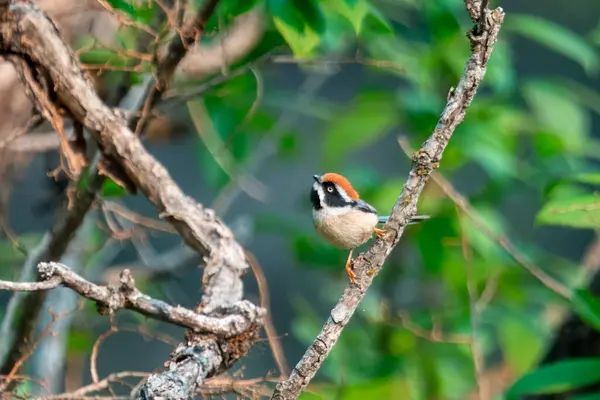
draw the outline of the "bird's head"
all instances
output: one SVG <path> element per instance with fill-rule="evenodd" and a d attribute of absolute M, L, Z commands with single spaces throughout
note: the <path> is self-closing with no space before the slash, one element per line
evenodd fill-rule
<path fill-rule="evenodd" d="M 325 173 L 327 174 L 313 176 L 314 181 L 311 192 L 311 200 L 314 210 L 320 210 L 324 208 L 345 209 L 351 208 L 359 199 L 359 195 L 346 178 L 336 173 Z"/>

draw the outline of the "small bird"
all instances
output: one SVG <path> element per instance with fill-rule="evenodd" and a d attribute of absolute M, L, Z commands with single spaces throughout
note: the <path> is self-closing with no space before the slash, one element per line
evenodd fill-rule
<path fill-rule="evenodd" d="M 377 210 L 372 206 L 359 198 L 359 195 L 346 178 L 336 173 L 327 173 L 323 175 L 315 175 L 310 197 L 312 205 L 313 223 L 317 232 L 330 244 L 338 248 L 350 250 L 345 268 L 351 281 L 356 283 L 356 277 L 351 267 L 353 250 L 370 239 L 374 232 L 379 238 L 385 234 L 385 230 L 375 227 L 379 223 L 386 223 L 389 216 L 378 216 Z M 409 223 L 416 223 L 429 218 L 429 216 L 414 216 Z"/>

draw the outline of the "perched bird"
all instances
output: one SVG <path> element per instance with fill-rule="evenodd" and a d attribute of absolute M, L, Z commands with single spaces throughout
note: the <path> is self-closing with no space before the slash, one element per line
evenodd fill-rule
<path fill-rule="evenodd" d="M 345 268 L 351 281 L 356 282 L 355 275 L 351 267 L 353 250 L 370 239 L 373 233 L 380 237 L 384 236 L 385 230 L 375 227 L 379 223 L 384 223 L 388 221 L 388 216 L 378 216 L 377 210 L 372 206 L 359 198 L 359 195 L 346 178 L 336 173 L 327 173 L 321 176 L 317 175 L 313 176 L 314 181 L 310 196 L 312 205 L 313 223 L 317 232 L 329 243 L 338 248 L 350 250 Z M 409 223 L 416 223 L 429 218 L 428 216 L 414 216 Z"/>

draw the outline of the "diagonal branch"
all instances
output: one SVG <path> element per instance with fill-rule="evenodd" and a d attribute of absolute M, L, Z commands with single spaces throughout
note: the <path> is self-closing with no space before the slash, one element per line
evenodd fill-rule
<path fill-rule="evenodd" d="M 499 7 L 492 11 L 485 9 L 484 15 L 476 15 L 478 23 L 468 35 L 471 43 L 471 53 L 462 76 L 456 88 L 450 91 L 447 103 L 431 136 L 413 156 L 413 165 L 403 189 L 384 228 L 387 232 L 383 238 L 377 240 L 368 250 L 357 257 L 354 266 L 358 279 L 357 284 L 349 284 L 322 329 L 296 366 L 287 380 L 278 384 L 271 398 L 279 400 L 296 399 L 312 379 L 340 337 L 341 333 L 365 295 L 374 278 L 380 271 L 385 260 L 400 239 L 408 222 L 416 213 L 418 199 L 431 173 L 437 168 L 452 134 L 462 120 L 483 78 L 504 17 L 504 10 Z M 475 2 L 480 7 L 481 1 L 465 0 L 468 9 L 471 13 Z"/>

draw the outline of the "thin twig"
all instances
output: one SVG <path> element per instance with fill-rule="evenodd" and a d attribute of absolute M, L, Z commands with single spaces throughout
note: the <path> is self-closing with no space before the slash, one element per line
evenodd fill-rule
<path fill-rule="evenodd" d="M 118 331 L 114 324 L 114 320 L 111 315 L 110 322 L 110 326 L 109 330 L 99 335 L 94 343 L 90 357 L 90 373 L 92 380 L 93 384 L 98 384 L 100 380 L 99 379 L 97 370 L 97 366 L 98 350 L 101 343 L 107 338 Z"/>
<path fill-rule="evenodd" d="M 32 126 L 37 123 L 40 119 L 40 117 L 36 115 L 31 118 L 24 127 L 19 127 L 14 129 L 13 131 L 0 141 L 0 149 L 1 149 L 11 144 L 15 140 L 20 137 L 28 133 Z"/>
<path fill-rule="evenodd" d="M 102 208 L 107 210 L 138 225 L 140 225 L 152 229 L 165 232 L 172 233 L 176 232 L 174 228 L 170 224 L 140 215 L 115 202 L 109 201 L 102 201 Z"/>
<path fill-rule="evenodd" d="M 478 298 L 475 272 L 473 268 L 473 261 L 472 250 L 470 246 L 460 209 L 456 206 L 461 232 L 461 246 L 465 267 L 466 282 L 469 299 L 471 334 L 471 343 L 470 343 L 476 380 L 479 392 L 479 400 L 489 400 L 489 391 L 482 377 L 484 372 L 484 356 L 478 341 L 478 337 L 480 314 L 477 306 Z"/>
<path fill-rule="evenodd" d="M 388 221 L 383 228 L 386 232 L 382 238 L 376 240 L 370 248 L 355 259 L 354 268 L 358 282 L 349 284 L 318 335 L 294 369 L 287 380 L 277 385 L 272 399 L 283 400 L 296 399 L 312 379 L 340 337 L 342 331 L 356 310 L 359 304 L 364 297 L 374 278 L 380 271 L 385 260 L 400 239 L 408 223 L 416 213 L 418 199 L 432 171 L 438 167 L 443 153 L 454 131 L 464 118 L 468 107 L 471 103 L 483 78 L 504 17 L 504 11 L 500 7 L 492 11 L 486 10 L 486 24 L 469 32 L 471 53 L 463 74 L 456 88 L 452 93 L 431 136 L 413 156 L 413 165 L 403 189 L 393 208 Z"/>
<path fill-rule="evenodd" d="M 471 338 L 461 335 L 442 334 L 441 330 L 436 325 L 434 320 L 434 327 L 430 332 L 413 323 L 408 312 L 404 311 L 400 311 L 399 316 L 402 326 L 416 336 L 432 342 L 460 344 L 471 344 Z"/>
<path fill-rule="evenodd" d="M 246 250 L 246 256 L 256 279 L 259 291 L 261 307 L 267 311 L 263 319 L 264 328 L 277 365 L 279 370 L 280 376 L 287 378 L 289 374 L 289 368 L 278 336 L 271 317 L 271 310 L 268 284 L 257 258 L 250 251 Z"/>
<path fill-rule="evenodd" d="M 114 373 L 99 381 L 82 387 L 72 392 L 63 393 L 55 395 L 44 396 L 36 399 L 39 400 L 47 400 L 70 399 L 77 399 L 90 393 L 106 389 L 110 386 L 110 383 L 129 377 L 142 378 L 148 377 L 149 373 L 145 372 L 123 371 L 122 372 Z"/>

